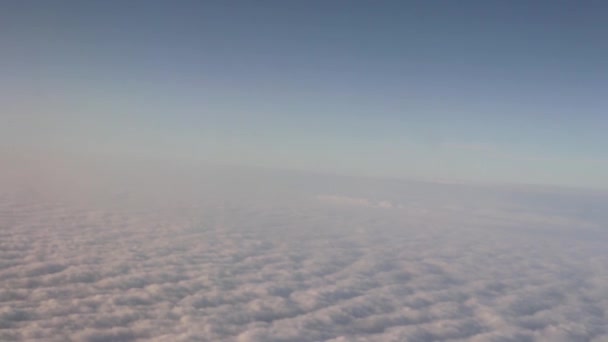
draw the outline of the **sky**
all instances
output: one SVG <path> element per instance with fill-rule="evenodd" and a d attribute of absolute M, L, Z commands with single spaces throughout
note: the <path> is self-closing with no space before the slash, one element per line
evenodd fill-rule
<path fill-rule="evenodd" d="M 608 96 L 608 21 L 608 3 L 601 1 L 231 1 L 1 1 L 0 10 L 0 152 L 3 157 L 86 156 L 111 160 L 134 159 L 223 163 L 375 177 L 502 183 L 517 183 L 608 188 Z"/>

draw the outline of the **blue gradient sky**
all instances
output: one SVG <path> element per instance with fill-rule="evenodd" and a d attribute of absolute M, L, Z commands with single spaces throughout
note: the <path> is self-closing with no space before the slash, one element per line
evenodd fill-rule
<path fill-rule="evenodd" d="M 608 188 L 608 3 L 603 1 L 97 1 L 1 1 L 0 6 L 0 99 L 1 103 L 0 150 L 4 155 L 58 153 L 232 163 L 370 176 L 569 185 Z"/>

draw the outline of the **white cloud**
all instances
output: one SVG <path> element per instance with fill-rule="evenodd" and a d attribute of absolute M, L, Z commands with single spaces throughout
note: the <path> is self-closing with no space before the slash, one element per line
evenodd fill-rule
<path fill-rule="evenodd" d="M 442 341 L 605 341 L 608 337 L 605 319 L 608 314 L 608 235 L 601 217 L 583 217 L 576 211 L 563 210 L 580 204 L 585 195 L 532 193 L 492 189 L 479 190 L 450 185 L 366 186 L 352 180 L 339 186 L 357 195 L 320 195 L 322 186 L 295 177 L 280 180 L 288 189 L 239 181 L 239 189 L 222 190 L 206 177 L 202 187 L 193 190 L 181 183 L 157 191 L 148 188 L 145 197 L 134 190 L 107 206 L 104 201 L 51 203 L 47 198 L 25 194 L 0 197 L 0 340 L 89 341 Z M 595 208 L 605 208 L 606 197 L 594 195 Z"/>

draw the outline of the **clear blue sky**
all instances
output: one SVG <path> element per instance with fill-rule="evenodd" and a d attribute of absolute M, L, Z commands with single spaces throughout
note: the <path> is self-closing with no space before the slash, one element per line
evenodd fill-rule
<path fill-rule="evenodd" d="M 159 158 L 255 165 L 372 176 L 572 185 L 608 189 L 608 1 L 8 1 L 0 1 L 0 151 L 8 154 L 58 152 L 136 158 Z"/>

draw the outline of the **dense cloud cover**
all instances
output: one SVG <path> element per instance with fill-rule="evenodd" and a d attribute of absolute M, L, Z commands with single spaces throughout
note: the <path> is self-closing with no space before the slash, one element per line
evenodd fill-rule
<path fill-rule="evenodd" d="M 30 190 L 6 192 L 0 196 L 0 341 L 11 341 L 299 341 L 608 341 L 608 231 L 601 213 L 606 207 L 606 195 L 542 189 L 469 188 L 461 185 L 387 182 L 283 174 L 255 175 L 246 170 L 216 179 L 201 174 L 201 178 L 180 176 L 183 184 L 160 182 L 155 191 L 139 183 L 139 191 L 117 182 L 103 201 L 74 201 L 74 197 L 44 196 Z"/>

